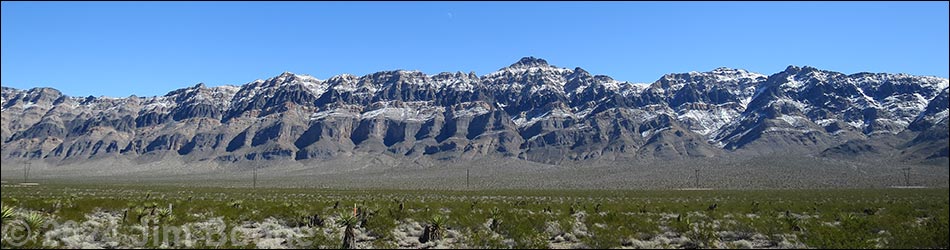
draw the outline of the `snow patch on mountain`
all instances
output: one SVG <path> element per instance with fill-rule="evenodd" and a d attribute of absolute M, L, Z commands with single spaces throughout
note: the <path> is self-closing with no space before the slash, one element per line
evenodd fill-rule
<path fill-rule="evenodd" d="M 403 121 L 426 121 L 434 118 L 440 113 L 445 111 L 444 107 L 434 106 L 431 101 L 407 102 L 396 103 L 391 101 L 374 103 L 372 106 L 382 106 L 382 107 L 364 112 L 361 116 L 361 119 L 367 119 L 381 117 L 392 120 Z"/>
<path fill-rule="evenodd" d="M 707 110 L 700 110 L 692 109 L 680 111 L 677 117 L 677 120 L 688 126 L 690 130 L 704 136 L 707 136 L 739 117 L 740 113 L 730 109 L 724 108 L 715 108 Z"/>
<path fill-rule="evenodd" d="M 805 127 L 809 120 L 808 118 L 800 116 L 785 115 L 781 115 L 776 118 L 780 120 L 781 120 L 790 125 L 793 127 Z"/>

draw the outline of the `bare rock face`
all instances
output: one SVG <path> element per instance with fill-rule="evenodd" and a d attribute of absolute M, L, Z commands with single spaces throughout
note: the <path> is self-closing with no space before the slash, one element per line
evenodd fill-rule
<path fill-rule="evenodd" d="M 909 125 L 909 130 L 914 131 L 919 131 L 913 139 L 905 144 L 901 153 L 905 158 L 905 160 L 914 161 L 927 161 L 946 162 L 950 151 L 950 144 L 947 143 L 950 138 L 950 118 L 948 118 L 948 102 L 950 102 L 950 97 L 948 97 L 948 88 L 944 88 L 940 94 L 931 100 L 924 112 L 920 114 L 914 122 Z"/>
<path fill-rule="evenodd" d="M 430 76 L 418 71 L 384 71 L 363 76 L 339 75 L 325 80 L 286 72 L 267 80 L 258 80 L 239 86 L 206 87 L 203 83 L 154 97 L 69 97 L 52 88 L 17 89 L 2 87 L 1 158 L 66 164 L 106 158 L 125 158 L 144 161 L 178 158 L 184 161 L 236 162 L 330 160 L 369 154 L 384 154 L 416 161 L 456 161 L 505 156 L 549 165 L 588 161 L 664 161 L 719 157 L 741 157 L 774 153 L 847 159 L 892 159 L 912 163 L 945 162 L 948 157 L 948 79 L 883 73 L 845 74 L 808 67 L 789 66 L 786 70 L 769 76 L 738 69 L 718 68 L 711 71 L 667 74 L 651 84 L 636 84 L 590 73 L 580 67 L 560 68 L 538 58 L 527 57 L 482 77 L 472 73 L 446 72 Z"/>

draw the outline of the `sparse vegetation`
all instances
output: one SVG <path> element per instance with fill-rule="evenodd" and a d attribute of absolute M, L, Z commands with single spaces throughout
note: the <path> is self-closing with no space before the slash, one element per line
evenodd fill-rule
<path fill-rule="evenodd" d="M 657 191 L 438 191 L 257 189 L 253 192 L 236 188 L 115 187 L 109 186 L 46 185 L 31 188 L 2 187 L 3 227 L 11 226 L 15 220 L 36 229 L 43 237 L 35 236 L 19 248 L 107 248 L 158 247 L 181 248 L 195 247 L 222 248 L 504 248 L 800 248 L 948 248 L 948 194 L 947 189 L 893 190 Z M 188 228 L 193 237 L 229 237 L 232 230 L 242 241 L 193 240 L 175 243 L 173 237 L 149 234 L 145 244 L 136 245 L 130 238 L 145 228 L 174 227 Z M 93 236 L 95 227 L 111 233 Z M 67 227 L 68 220 L 83 226 Z M 4 248 L 11 246 L 5 233 Z"/>

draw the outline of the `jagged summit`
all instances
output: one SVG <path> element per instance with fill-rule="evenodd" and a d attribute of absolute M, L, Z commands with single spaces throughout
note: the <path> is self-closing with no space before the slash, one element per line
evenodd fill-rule
<path fill-rule="evenodd" d="M 519 61 L 514 63 L 507 67 L 510 68 L 520 68 L 543 67 L 548 67 L 550 66 L 546 60 L 540 58 L 536 58 L 532 56 L 527 56 L 529 57 L 524 57 L 519 60 Z"/>
<path fill-rule="evenodd" d="M 746 73 L 750 72 L 744 69 L 733 68 L 725 67 L 718 67 L 709 72 L 712 72 L 710 73 L 727 74 Z"/>
<path fill-rule="evenodd" d="M 590 73 L 589 72 L 585 70 L 580 67 L 575 67 L 574 72 L 575 74 L 582 75 L 590 75 Z"/>
<path fill-rule="evenodd" d="M 786 67 L 786 69 L 782 72 L 785 72 L 791 74 L 796 74 L 800 72 L 806 72 L 804 73 L 819 71 L 823 71 L 819 69 L 812 66 L 804 65 L 805 66 L 790 65 Z"/>
<path fill-rule="evenodd" d="M 276 79 L 279 81 L 289 80 L 293 80 L 298 79 L 312 81 L 317 80 L 319 80 L 314 77 L 310 75 L 304 74 L 296 74 L 292 72 L 287 71 L 283 72 L 279 75 L 271 78 L 269 79 Z"/>

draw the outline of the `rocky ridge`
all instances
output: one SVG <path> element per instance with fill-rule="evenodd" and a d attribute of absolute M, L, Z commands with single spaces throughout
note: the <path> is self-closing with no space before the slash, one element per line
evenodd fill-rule
<path fill-rule="evenodd" d="M 2 160 L 40 160 L 55 164 L 68 164 L 106 158 L 125 158 L 143 161 L 176 157 L 186 161 L 246 162 L 276 160 L 306 161 L 345 158 L 364 153 L 385 154 L 408 160 L 460 161 L 488 157 L 512 158 L 547 164 L 590 161 L 671 161 L 696 158 L 757 156 L 777 153 L 850 160 L 884 159 L 913 163 L 947 162 L 948 152 L 948 79 L 900 74 L 870 73 L 846 74 L 809 67 L 791 66 L 773 75 L 764 75 L 740 69 L 718 68 L 705 72 L 666 74 L 652 84 L 621 82 L 604 75 L 594 75 L 581 68 L 560 68 L 538 58 L 527 57 L 487 75 L 459 72 L 428 75 L 418 71 L 383 71 L 363 76 L 339 75 L 324 80 L 287 72 L 266 80 L 258 80 L 239 86 L 208 87 L 200 84 L 153 97 L 71 97 L 51 88 L 17 89 L 2 87 Z"/>

